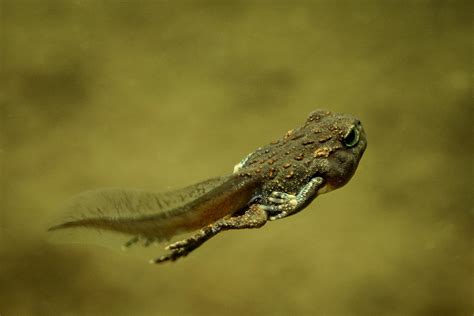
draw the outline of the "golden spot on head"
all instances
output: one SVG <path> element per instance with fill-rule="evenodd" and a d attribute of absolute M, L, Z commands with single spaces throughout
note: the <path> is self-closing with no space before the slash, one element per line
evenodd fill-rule
<path fill-rule="evenodd" d="M 289 130 L 284 137 L 285 140 L 289 139 L 293 133 L 293 130 Z"/>
<path fill-rule="evenodd" d="M 283 166 L 283 168 L 287 169 L 288 168 L 291 166 L 291 163 L 285 163 Z"/>
<path fill-rule="evenodd" d="M 321 135 L 318 137 L 318 141 L 321 143 L 325 142 L 331 139 L 332 139 L 332 135 L 328 134 L 323 135 L 325 134 Z"/>
<path fill-rule="evenodd" d="M 274 177 L 276 173 L 276 169 L 275 168 L 271 168 L 268 175 L 270 178 Z"/>
<path fill-rule="evenodd" d="M 302 153 L 301 152 L 298 156 L 294 157 L 294 159 L 299 161 L 303 159 L 304 158 Z"/>
<path fill-rule="evenodd" d="M 331 151 L 331 149 L 327 147 L 322 147 L 317 149 L 316 149 L 313 154 L 315 158 L 322 157 L 328 157 Z"/>
<path fill-rule="evenodd" d="M 292 171 L 291 171 L 284 177 L 288 179 L 289 179 L 293 177 L 294 176 L 294 172 Z"/>

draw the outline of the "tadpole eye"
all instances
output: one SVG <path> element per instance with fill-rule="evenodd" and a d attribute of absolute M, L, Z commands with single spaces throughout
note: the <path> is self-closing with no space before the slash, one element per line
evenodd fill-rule
<path fill-rule="evenodd" d="M 353 126 L 344 138 L 344 145 L 349 148 L 354 147 L 359 141 L 359 130 L 356 128 L 358 127 Z"/>

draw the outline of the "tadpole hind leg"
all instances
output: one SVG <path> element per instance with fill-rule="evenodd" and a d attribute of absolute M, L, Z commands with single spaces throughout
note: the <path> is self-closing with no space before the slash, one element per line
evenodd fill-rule
<path fill-rule="evenodd" d="M 160 263 L 168 261 L 175 261 L 180 258 L 185 256 L 200 246 L 205 242 L 222 231 L 234 229 L 258 228 L 264 225 L 267 221 L 268 217 L 266 211 L 258 204 L 254 204 L 242 215 L 240 216 L 225 218 L 205 227 L 190 237 L 167 246 L 166 249 L 170 251 L 169 253 L 150 261 L 150 263 Z"/>

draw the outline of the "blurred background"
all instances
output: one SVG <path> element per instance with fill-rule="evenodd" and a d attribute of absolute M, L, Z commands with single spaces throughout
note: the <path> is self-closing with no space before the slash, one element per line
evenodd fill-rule
<path fill-rule="evenodd" d="M 472 121 L 471 75 L 472 67 L 472 1 L 180 1 L 6 0 L 1 2 L 1 91 L 0 311 L 2 315 L 445 315 L 470 315 L 473 311 Z M 219 235 L 184 260 L 159 266 L 148 265 L 147 260 L 162 254 L 162 247 L 136 248 L 121 253 L 119 242 L 103 246 L 110 236 L 93 232 L 92 242 L 59 243 L 46 232 L 60 205 L 80 191 L 103 187 L 131 187 L 162 191 L 231 172 L 234 164 L 250 152 L 302 124 L 309 113 L 318 107 L 359 116 L 368 134 L 368 148 L 353 179 L 345 188 L 317 198 L 304 212 L 256 230 L 231 231 Z"/>

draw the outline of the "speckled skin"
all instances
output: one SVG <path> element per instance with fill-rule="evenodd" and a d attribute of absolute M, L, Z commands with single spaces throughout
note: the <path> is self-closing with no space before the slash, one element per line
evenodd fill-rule
<path fill-rule="evenodd" d="M 365 133 L 358 119 L 348 115 L 319 110 L 311 113 L 302 127 L 288 131 L 282 138 L 256 150 L 235 166 L 233 174 L 204 181 L 179 190 L 165 193 L 157 193 L 123 189 L 104 189 L 84 193 L 74 200 L 69 210 L 80 214 L 80 217 L 49 228 L 52 230 L 77 227 L 93 228 L 114 231 L 136 236 L 127 243 L 127 247 L 141 240 L 147 245 L 154 241 L 166 240 L 179 233 L 200 229 L 190 237 L 167 246 L 169 253 L 151 261 L 155 263 L 173 261 L 188 254 L 209 239 L 224 230 L 262 227 L 267 221 L 280 219 L 295 214 L 303 209 L 318 195 L 340 187 L 347 183 L 354 174 L 367 145 Z"/>
<path fill-rule="evenodd" d="M 367 144 L 365 133 L 359 120 L 349 115 L 341 114 L 334 114 L 328 111 L 313 111 L 303 126 L 289 131 L 282 139 L 277 140 L 266 146 L 258 149 L 245 158 L 243 164 L 235 171 L 242 176 L 263 177 L 262 186 L 259 193 L 263 197 L 268 197 L 272 191 L 280 191 L 296 195 L 306 183 L 316 176 L 320 176 L 325 180 L 326 184 L 319 193 L 324 193 L 342 186 L 348 182 L 355 172 Z M 351 148 L 345 148 L 342 140 L 352 126 L 356 126 L 360 131 L 360 138 L 358 144 Z"/>

